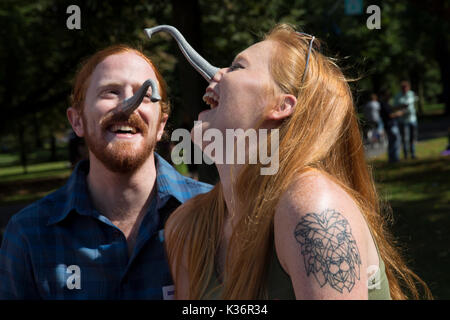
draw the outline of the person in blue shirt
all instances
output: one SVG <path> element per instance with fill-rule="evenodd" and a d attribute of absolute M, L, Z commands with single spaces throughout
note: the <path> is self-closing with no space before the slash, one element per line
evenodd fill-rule
<path fill-rule="evenodd" d="M 398 109 L 403 109 L 403 115 L 399 119 L 399 126 L 401 137 L 404 158 L 407 159 L 408 157 L 408 151 L 410 154 L 412 159 L 416 159 L 415 148 L 415 142 L 417 141 L 418 131 L 418 125 L 415 107 L 414 105 L 415 101 L 415 97 L 414 92 L 410 90 L 410 86 L 409 82 L 405 80 L 401 82 L 401 92 L 397 93 L 394 100 L 394 106 Z"/>
<path fill-rule="evenodd" d="M 399 128 L 398 123 L 398 118 L 404 115 L 403 114 L 404 110 L 398 110 L 394 109 L 390 103 L 391 97 L 391 92 L 387 89 L 383 89 L 380 94 L 380 115 L 383 121 L 385 130 L 388 138 L 388 159 L 389 163 L 395 163 L 399 161 L 400 140 L 401 140 Z"/>
<path fill-rule="evenodd" d="M 12 217 L 6 228 L 0 251 L 0 299 L 169 299 L 173 297 L 173 284 L 164 249 L 164 224 L 170 213 L 190 198 L 210 190 L 211 186 L 185 177 L 180 174 L 155 152 L 156 143 L 161 140 L 170 110 L 164 80 L 152 62 L 142 52 L 123 45 L 110 47 L 98 52 L 86 61 L 75 78 L 71 107 L 67 111 L 68 119 L 75 133 L 85 139 L 89 152 L 89 159 L 79 162 L 65 186 L 27 207 Z M 119 113 L 112 117 L 105 117 L 125 99 L 131 97 L 148 78 L 157 82 L 162 99 L 153 103 L 147 95 L 139 106 L 129 117 Z"/>

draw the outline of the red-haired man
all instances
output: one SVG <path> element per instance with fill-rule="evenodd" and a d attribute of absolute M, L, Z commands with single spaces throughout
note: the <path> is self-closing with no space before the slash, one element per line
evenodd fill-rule
<path fill-rule="evenodd" d="M 168 215 L 183 202 L 196 195 L 210 190 L 210 186 L 185 177 L 179 174 L 153 150 L 161 139 L 170 110 L 164 81 L 152 62 L 141 51 L 120 45 L 99 51 L 87 60 L 76 76 L 72 97 L 72 106 L 68 108 L 67 115 L 74 132 L 80 137 L 84 137 L 89 151 L 89 159 L 79 163 L 65 186 L 55 192 L 32 204 L 13 217 L 7 227 L 0 252 L 0 298 L 7 299 L 170 299 L 173 295 L 173 285 L 164 250 L 163 228 Z M 124 100 L 132 96 L 148 78 L 157 82 L 162 99 L 158 102 L 152 102 L 148 95 L 129 117 L 119 112 L 114 117 L 105 117 Z"/>

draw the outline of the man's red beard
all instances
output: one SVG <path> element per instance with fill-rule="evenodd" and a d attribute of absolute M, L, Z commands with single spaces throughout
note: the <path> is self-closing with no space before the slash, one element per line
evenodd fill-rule
<path fill-rule="evenodd" d="M 150 130 L 141 118 L 133 112 L 129 117 L 119 114 L 109 117 L 107 121 L 101 122 L 101 132 L 102 136 L 97 138 L 90 132 L 84 114 L 82 116 L 83 124 L 86 129 L 85 139 L 87 147 L 103 165 L 113 172 L 122 173 L 131 173 L 140 168 L 149 157 L 153 151 L 156 144 L 156 135 L 153 137 L 148 136 Z M 118 123 L 127 124 L 138 129 L 138 133 L 144 137 L 144 142 L 137 149 L 134 141 L 118 140 L 107 142 L 105 136 L 110 126 Z"/>

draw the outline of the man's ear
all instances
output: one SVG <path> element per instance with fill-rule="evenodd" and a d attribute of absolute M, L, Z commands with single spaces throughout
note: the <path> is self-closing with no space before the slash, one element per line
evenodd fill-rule
<path fill-rule="evenodd" d="M 84 128 L 82 119 L 81 115 L 79 111 L 73 107 L 69 107 L 66 112 L 67 116 L 68 119 L 74 131 L 78 137 L 83 137 L 84 135 Z"/>
<path fill-rule="evenodd" d="M 157 134 L 157 141 L 160 141 L 164 132 L 164 129 L 168 119 L 168 114 L 164 113 L 162 113 L 158 129 Z"/>
<path fill-rule="evenodd" d="M 280 98 L 278 103 L 275 107 L 271 109 L 268 115 L 268 119 L 277 121 L 282 120 L 288 117 L 292 114 L 297 103 L 297 101 L 296 97 L 290 94 L 283 94 Z"/>

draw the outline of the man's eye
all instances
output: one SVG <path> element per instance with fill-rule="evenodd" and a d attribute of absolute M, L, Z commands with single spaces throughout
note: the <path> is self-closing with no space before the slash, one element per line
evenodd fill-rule
<path fill-rule="evenodd" d="M 151 93 L 147 93 L 146 95 L 145 93 L 144 99 L 143 97 L 144 101 L 149 102 L 147 101 L 151 100 L 151 95 L 152 97 Z"/>
<path fill-rule="evenodd" d="M 119 91 L 115 90 L 106 90 L 101 94 L 108 96 L 114 96 L 119 95 Z"/>

